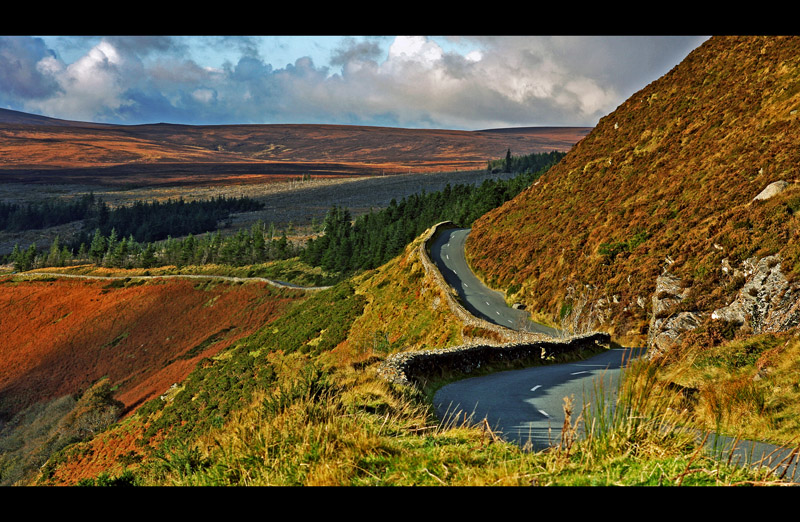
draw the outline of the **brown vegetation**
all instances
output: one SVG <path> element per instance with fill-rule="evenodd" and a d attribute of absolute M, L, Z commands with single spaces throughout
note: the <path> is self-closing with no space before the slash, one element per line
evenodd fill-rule
<path fill-rule="evenodd" d="M 486 161 L 503 157 L 509 148 L 516 154 L 567 150 L 586 134 L 587 128 L 531 128 L 478 131 L 427 130 L 331 125 L 243 125 L 191 126 L 162 124 L 130 126 L 103 125 L 46 119 L 0 109 L 0 182 L 135 184 L 251 183 L 306 174 L 318 176 L 342 176 L 485 169 Z"/>
<path fill-rule="evenodd" d="M 92 281 L 53 278 L 27 281 L 4 276 L 0 281 L 0 329 L 3 333 L 2 372 L 0 376 L 0 414 L 7 418 L 33 404 L 81 392 L 103 377 L 107 377 L 115 388 L 114 398 L 123 402 L 127 411 L 164 392 L 174 383 L 180 382 L 202 358 L 211 356 L 279 316 L 289 303 L 302 297 L 302 291 L 277 289 L 264 283 L 231 284 L 176 280 L 160 280 L 156 282 Z"/>
<path fill-rule="evenodd" d="M 749 257 L 780 253 L 786 272 L 800 273 L 797 214 L 800 189 L 794 182 L 800 157 L 797 141 L 800 120 L 800 37 L 764 37 L 722 37 L 710 39 L 665 76 L 641 90 L 601 121 L 561 162 L 525 193 L 477 221 L 467 243 L 469 261 L 492 286 L 502 289 L 521 284 L 519 300 L 556 321 L 582 299 L 605 308 L 594 325 L 640 342 L 646 337 L 650 301 L 658 275 L 668 266 L 687 288 L 693 286 L 691 308 L 706 311 L 727 304 L 730 275 L 722 271 L 723 258 L 735 267 Z M 789 181 L 788 189 L 767 201 L 750 202 L 760 191 L 776 180 Z"/>

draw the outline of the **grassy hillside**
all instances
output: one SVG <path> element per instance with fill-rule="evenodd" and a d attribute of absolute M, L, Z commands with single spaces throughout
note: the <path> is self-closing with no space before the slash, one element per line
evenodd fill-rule
<path fill-rule="evenodd" d="M 800 433 L 796 420 L 796 342 L 798 299 L 800 186 L 796 175 L 800 154 L 800 37 L 714 37 L 701 46 L 666 75 L 640 90 L 606 118 L 536 185 L 502 207 L 486 214 L 475 223 L 467 244 L 469 261 L 490 285 L 500 289 L 516 288 L 514 300 L 526 303 L 533 313 L 577 330 L 596 328 L 608 331 L 620 342 L 649 346 L 650 355 L 666 364 L 660 377 L 681 389 L 689 401 L 684 406 L 695 424 L 745 437 L 760 437 L 795 443 Z M 777 189 L 767 197 L 761 193 L 768 187 Z"/>
<path fill-rule="evenodd" d="M 219 353 L 280 316 L 289 304 L 303 298 L 305 293 L 297 290 L 278 289 L 264 283 L 237 284 L 199 280 L 135 280 L 91 281 L 43 277 L 32 279 L 15 276 L 0 276 L 0 329 L 3 333 L 0 380 L 0 478 L 5 485 L 28 466 L 37 467 L 45 461 L 49 450 L 74 439 L 83 438 L 119 416 L 128 414 L 141 404 L 162 394 L 173 384 L 181 382 L 201 360 Z M 107 383 L 107 399 L 119 404 L 118 411 L 104 413 L 108 419 L 96 418 L 97 410 L 82 415 L 83 431 L 64 428 L 66 414 L 76 415 L 77 400 L 102 382 Z M 69 438 L 61 437 L 64 432 L 73 433 Z M 101 401 L 98 405 L 103 407 L 112 403 Z"/>
<path fill-rule="evenodd" d="M 473 331 L 464 331 L 447 309 L 416 258 L 420 238 L 400 256 L 384 266 L 291 305 L 283 315 L 214 357 L 205 358 L 183 382 L 139 408 L 135 414 L 91 439 L 68 446 L 49 460 L 35 480 L 36 484 L 129 485 L 453 485 L 749 484 L 775 481 L 768 474 L 737 469 L 696 454 L 692 437 L 677 430 L 664 430 L 659 423 L 640 423 L 641 415 L 661 417 L 670 399 L 659 386 L 647 386 L 648 371 L 630 387 L 650 392 L 648 400 L 628 400 L 628 407 L 613 423 L 585 424 L 606 426 L 584 441 L 578 441 L 574 429 L 557 450 L 543 453 L 527 453 L 496 438 L 495 434 L 480 425 L 435 420 L 422 392 L 389 383 L 376 375 L 379 362 L 391 353 L 401 350 L 460 343 Z M 583 412 L 571 412 L 575 429 Z"/>
<path fill-rule="evenodd" d="M 580 310 L 592 320 L 580 326 L 609 330 L 621 339 L 643 343 L 647 337 L 657 277 L 665 270 L 678 279 L 681 289 L 692 289 L 681 309 L 708 312 L 728 303 L 742 284 L 733 275 L 746 259 L 779 254 L 783 273 L 792 279 L 800 270 L 795 212 L 800 201 L 800 188 L 795 181 L 800 152 L 796 145 L 800 127 L 800 40 L 795 37 L 720 37 L 710 39 L 664 76 L 638 92 L 607 117 L 535 186 L 504 206 L 489 213 L 475 223 L 467 245 L 469 260 L 491 286 L 504 290 L 519 286 L 515 299 L 556 322 Z M 788 188 L 768 201 L 752 201 L 772 181 L 787 180 Z"/>

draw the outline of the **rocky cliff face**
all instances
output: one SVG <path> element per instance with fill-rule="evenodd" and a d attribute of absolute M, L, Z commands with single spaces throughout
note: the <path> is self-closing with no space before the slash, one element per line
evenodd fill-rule
<path fill-rule="evenodd" d="M 756 334 L 767 332 L 777 332 L 787 330 L 800 324 L 800 294 L 798 285 L 790 283 L 782 272 L 779 256 L 768 256 L 761 259 L 751 258 L 744 261 L 740 269 L 735 270 L 735 277 L 745 277 L 745 282 L 733 301 L 728 305 L 713 311 L 710 317 L 714 320 L 726 321 L 746 328 Z"/>
<path fill-rule="evenodd" d="M 722 271 L 728 274 L 732 283 L 740 288 L 731 302 L 709 313 L 696 310 L 684 310 L 680 309 L 692 289 L 681 287 L 680 280 L 669 274 L 660 275 L 656 283 L 656 291 L 652 297 L 652 312 L 647 343 L 651 357 L 666 353 L 680 344 L 684 333 L 694 330 L 706 320 L 728 329 L 731 335 L 739 331 L 744 334 L 778 333 L 800 325 L 800 285 L 790 282 L 783 273 L 779 256 L 773 255 L 758 259 L 754 257 L 746 260 L 737 268 L 731 267 L 727 259 L 723 260 Z"/>

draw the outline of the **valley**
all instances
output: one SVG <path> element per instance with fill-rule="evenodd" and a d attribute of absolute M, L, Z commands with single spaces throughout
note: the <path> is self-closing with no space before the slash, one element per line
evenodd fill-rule
<path fill-rule="evenodd" d="M 354 217 L 386 207 L 392 199 L 398 200 L 424 191 L 429 193 L 440 191 L 448 184 L 453 185 L 462 184 L 477 185 L 487 179 L 509 179 L 513 173 L 488 173 L 485 169 L 470 171 L 401 174 L 382 176 L 314 177 L 284 181 L 278 180 L 240 184 L 229 181 L 225 184 L 152 186 L 128 188 L 97 185 L 67 184 L 39 186 L 27 183 L 0 184 L 0 199 L 9 202 L 39 202 L 58 197 L 63 199 L 78 198 L 92 193 L 113 207 L 130 204 L 136 201 L 161 201 L 183 199 L 187 201 L 204 200 L 220 197 L 246 197 L 265 204 L 264 209 L 232 216 L 229 224 L 221 224 L 220 230 L 231 233 L 242 227 L 248 227 L 257 221 L 272 223 L 281 230 L 291 227 L 295 234 L 310 235 L 312 222 L 321 223 L 333 205 L 345 206 L 350 209 Z M 9 254 L 15 244 L 26 245 L 33 243 L 45 248 L 57 234 L 64 238 L 77 227 L 76 223 L 48 229 L 14 232 L 0 231 L 0 256 Z"/>
<path fill-rule="evenodd" d="M 768 466 L 736 466 L 732 458 L 707 455 L 695 435 L 698 431 L 795 447 L 800 433 L 800 214 L 796 137 L 800 135 L 800 38 L 796 37 L 711 37 L 662 77 L 638 91 L 592 127 L 499 129 L 472 132 L 341 126 L 121 126 L 70 122 L 0 110 L 0 194 L 4 201 L 76 200 L 94 193 L 110 204 L 92 206 L 83 221 L 95 233 L 62 240 L 83 225 L 76 221 L 46 230 L 2 232 L 5 266 L 0 276 L 0 480 L 4 485 L 271 486 L 432 486 L 785 485 L 795 479 Z M 534 356 L 514 360 L 515 342 L 555 334 L 568 340 L 604 338 L 603 356 L 618 356 L 625 345 L 646 352 L 609 384 L 594 377 L 580 386 L 598 393 L 577 398 L 578 389 L 543 381 L 508 390 L 493 410 L 503 412 L 508 398 L 525 405 L 538 424 L 515 418 L 506 427 L 482 406 L 448 416 L 441 391 L 460 380 L 533 365 L 538 376 L 559 370 L 575 385 L 596 351 L 536 348 Z M 244 198 L 258 210 L 221 215 L 215 229 L 152 239 L 149 220 L 120 235 L 109 224 L 136 200 L 205 200 L 221 197 Z M 431 354 L 460 364 L 432 364 L 414 383 L 386 378 L 386 362 Z M 213 210 L 181 214 L 176 207 L 139 207 L 163 222 L 198 223 Z M 493 358 L 459 359 L 460 353 L 490 347 Z M 536 436 L 537 451 L 519 446 L 525 431 Z"/>

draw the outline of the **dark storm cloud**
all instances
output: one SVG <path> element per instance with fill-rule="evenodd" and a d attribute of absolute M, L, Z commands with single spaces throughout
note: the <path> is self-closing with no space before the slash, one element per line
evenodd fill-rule
<path fill-rule="evenodd" d="M 46 57 L 55 58 L 55 53 L 47 48 L 43 40 L 37 38 L 0 36 L 0 105 L 15 101 L 44 98 L 53 94 L 58 90 L 58 84 L 51 78 L 41 73 L 36 66 L 39 61 Z"/>

